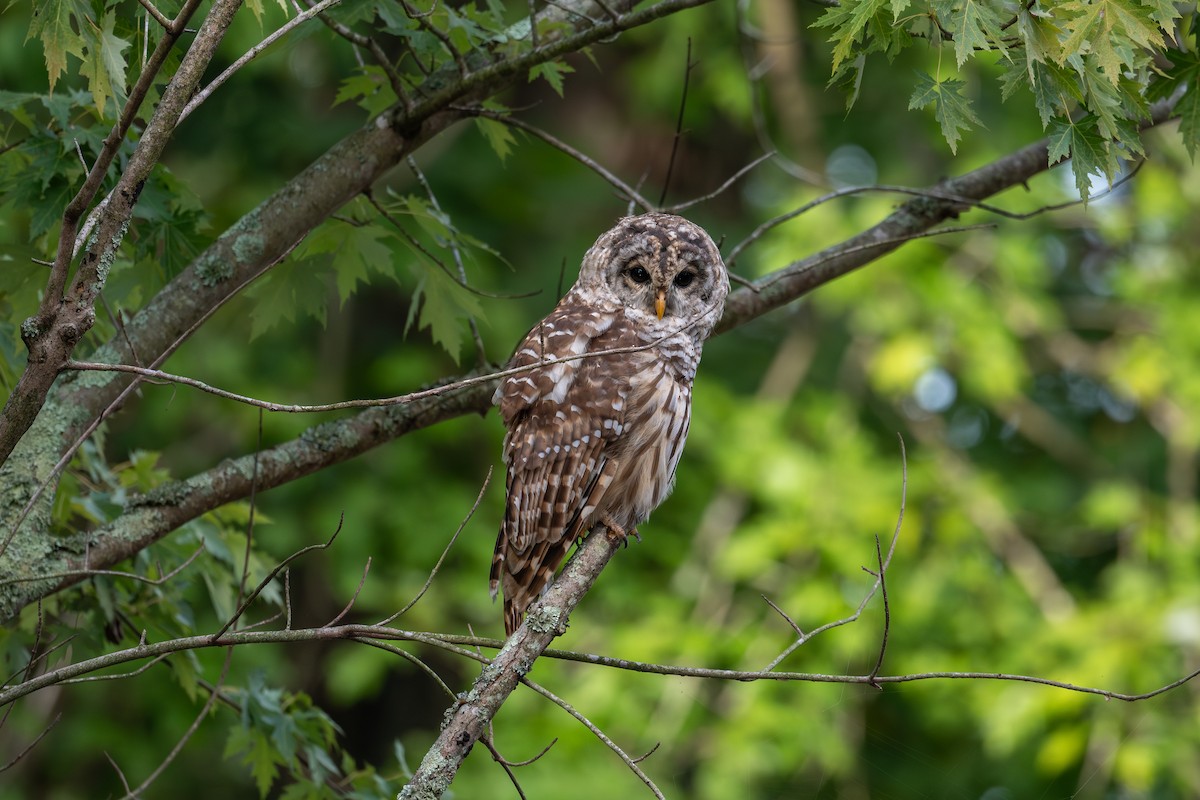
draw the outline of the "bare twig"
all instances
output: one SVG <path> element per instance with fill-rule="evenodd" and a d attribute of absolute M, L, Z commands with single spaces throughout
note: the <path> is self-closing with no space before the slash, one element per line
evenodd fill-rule
<path fill-rule="evenodd" d="M 784 619 L 800 638 L 806 637 L 803 631 L 799 626 L 785 611 L 769 598 L 765 595 L 760 595 L 765 602 Z"/>
<path fill-rule="evenodd" d="M 260 407 L 258 414 L 257 438 L 254 456 L 249 499 L 249 508 L 242 571 L 238 587 L 237 606 L 240 606 L 245 594 L 246 584 L 248 577 L 255 522 L 256 500 L 259 472 L 259 460 L 262 447 L 263 425 L 263 411 Z"/>
<path fill-rule="evenodd" d="M 353 624 L 332 627 L 266 631 L 229 631 L 218 639 L 206 634 L 138 645 L 56 668 L 0 691 L 0 705 L 8 705 L 41 689 L 121 664 L 197 649 L 258 644 L 340 640 L 401 640 L 421 643 L 477 660 L 481 657 L 460 645 L 502 648 L 508 643 L 496 639 L 424 632 Z M 829 683 L 872 685 L 870 675 L 810 673 L 763 670 L 731 670 L 645 662 L 603 655 L 547 648 L 544 657 L 642 673 L 715 680 Z M 960 671 L 932 671 L 895 675 L 879 675 L 873 679 L 876 684 L 895 684 L 935 680 L 990 680 L 1028 683 L 1128 702 L 1144 701 L 1172 691 L 1200 677 L 1200 668 L 1146 692 L 1132 693 L 1013 673 Z"/>
<path fill-rule="evenodd" d="M 663 207 L 669 188 L 679 144 L 683 134 L 683 124 L 688 92 L 690 73 L 696 65 L 691 59 L 692 41 L 690 35 L 687 40 L 685 59 L 685 65 L 678 116 L 662 190 L 658 203 L 658 207 Z"/>
<path fill-rule="evenodd" d="M 887 554 L 880 565 L 879 573 L 875 583 L 862 599 L 852 615 L 823 625 L 806 635 L 800 631 L 799 626 L 777 608 L 779 612 L 798 633 L 798 639 L 765 667 L 763 671 L 769 673 L 798 648 L 814 637 L 828 630 L 855 622 L 860 616 L 868 603 L 883 586 L 883 576 L 891 562 L 902 526 L 906 507 L 907 485 L 907 465 L 905 445 L 902 436 L 898 436 L 901 458 L 902 476 L 901 496 L 897 522 Z M 883 657 L 883 650 L 886 646 L 886 632 L 875 672 L 875 678 Z M 768 600 L 772 607 L 776 606 Z"/>
<path fill-rule="evenodd" d="M 478 106 L 460 108 L 465 113 L 497 121 L 526 132 L 544 141 L 594 172 L 616 189 L 619 194 L 645 211 L 652 211 L 656 208 L 634 188 L 626 183 L 602 165 L 580 151 L 549 133 L 533 125 L 511 115 L 497 112 Z"/>
<path fill-rule="evenodd" d="M 81 683 L 106 681 L 111 680 L 118 680 L 137 676 L 169 657 L 170 654 L 162 654 L 152 659 L 138 668 L 125 672 L 113 674 L 96 676 L 84 676 L 76 678 L 71 678 L 61 681 L 59 685 L 65 685 Z"/>
<path fill-rule="evenodd" d="M 849 254 L 872 251 L 879 248 L 887 248 L 918 239 L 979 230 L 994 229 L 996 224 L 988 223 L 959 226 L 949 226 L 929 230 L 907 233 L 901 236 L 887 238 L 876 241 L 843 247 L 821 258 L 815 259 L 804 265 L 804 269 L 811 269 L 821 264 Z M 774 273 L 765 280 L 755 282 L 759 292 L 771 285 L 796 276 L 801 270 L 791 270 L 785 269 Z"/>
<path fill-rule="evenodd" d="M 887 647 L 890 628 L 890 606 L 887 593 L 886 576 L 878 533 L 875 537 L 875 547 L 878 568 L 877 572 L 863 568 L 866 572 L 878 578 L 884 613 L 884 622 L 879 653 L 875 664 L 869 676 L 872 680 L 877 677 L 882 666 Z M 878 690 L 883 688 L 873 683 Z"/>
<path fill-rule="evenodd" d="M 194 734 L 215 703 L 228 672 L 232 659 L 233 647 L 228 647 L 222 669 L 217 681 L 203 707 L 180 739 L 163 760 L 136 789 L 130 790 L 126 786 L 127 792 L 123 800 L 134 800 L 142 794 L 162 773 L 171 764 Z"/>
<path fill-rule="evenodd" d="M 10 578 L 0 580 L 0 586 L 19 583 L 66 578 L 100 576 L 109 576 L 129 579 L 141 582 L 151 586 L 162 586 L 189 566 L 205 549 L 206 545 L 202 541 L 197 548 L 186 560 L 166 574 L 163 574 L 160 565 L 159 570 L 160 577 L 155 579 L 125 571 L 98 569 L 85 569 L 54 573 L 32 577 Z"/>
<path fill-rule="evenodd" d="M 346 409 L 400 405 L 526 372 L 547 366 L 552 361 L 540 361 L 534 364 L 500 370 L 444 384 L 431 388 L 389 398 L 342 401 L 334 403 L 314 405 L 282 404 L 265 401 L 213 387 L 201 381 L 157 370 L 127 365 L 69 360 L 64 368 L 85 371 L 108 371 L 123 372 L 189 386 L 214 395 L 271 411 L 290 413 L 315 413 Z M 614 348 L 575 355 L 553 358 L 553 363 L 590 359 L 643 351 L 655 348 L 662 342 L 683 331 L 689 329 L 711 314 L 711 310 L 692 318 L 647 344 L 621 348 Z M 942 229 L 943 232 L 954 232 L 962 229 Z"/>
<path fill-rule="evenodd" d="M 379 626 L 387 625 L 408 612 L 424 595 L 439 571 L 443 562 L 457 539 L 480 505 L 488 487 L 494 470 L 490 466 L 479 492 L 472 506 L 446 545 L 423 585 L 414 598 L 396 613 L 378 623 Z"/>
<path fill-rule="evenodd" d="M 972 198 L 941 190 L 937 186 L 927 189 L 884 184 L 875 184 L 864 186 L 846 187 L 822 195 L 788 212 L 765 221 L 734 247 L 726 260 L 731 266 L 741 253 L 768 231 L 821 205 L 839 198 L 873 192 L 898 194 L 953 202 L 1017 221 L 1027 220 L 1045 213 L 1061 210 L 1082 204 L 1086 200 L 1080 199 L 1054 204 L 1048 204 L 1026 212 L 1014 212 Z M 1088 201 L 1098 200 L 1111 193 L 1133 178 L 1145 163 L 1144 159 L 1137 162 L 1131 170 L 1116 181 L 1106 190 L 1089 197 Z"/>
<path fill-rule="evenodd" d="M 742 167 L 716 189 L 702 196 L 662 209 L 664 212 L 677 213 L 714 198 L 724 193 L 738 180 L 754 168 L 775 155 L 772 151 L 758 157 L 748 164 Z"/>
<path fill-rule="evenodd" d="M 353 607 L 365 583 L 372 561 L 369 555 L 359 582 L 351 598 L 343 609 L 329 622 L 324 627 L 331 627 L 335 625 L 348 614 Z"/>
<path fill-rule="evenodd" d="M 636 760 L 629 755 L 597 726 L 565 700 L 527 678 L 522 678 L 522 683 L 553 702 L 581 723 L 622 760 L 626 765 L 653 793 L 658 800 L 665 800 L 665 796 L 652 780 L 645 773 L 640 767 L 638 763 L 653 752 L 653 749 L 644 756 Z"/>
<path fill-rule="evenodd" d="M 556 736 L 539 752 L 532 757 L 522 761 L 515 762 L 503 759 L 504 763 L 512 767 L 522 767 L 531 765 L 546 755 L 555 744 L 560 740 Z"/>
<path fill-rule="evenodd" d="M 492 735 L 488 734 L 481 737 L 480 740 L 490 752 L 494 760 L 505 772 L 521 800 L 528 800 L 510 764 L 499 752 L 495 746 Z"/>
<path fill-rule="evenodd" d="M 323 0 L 289 20 L 241 56 L 202 89 L 196 92 L 183 109 L 179 117 L 179 123 L 184 120 L 218 88 L 222 85 L 234 74 L 278 40 L 298 26 L 320 13 L 339 4 L 343 0 Z"/>
<path fill-rule="evenodd" d="M 144 7 L 148 14 L 152 17 L 168 32 L 173 29 L 172 22 L 166 18 L 150 0 L 139 0 L 140 4 Z"/>
<path fill-rule="evenodd" d="M 3 773 L 12 767 L 28 754 L 58 723 L 61 719 L 63 712 L 59 712 L 51 722 L 27 745 L 9 761 L 0 767 L 0 773 Z"/>
<path fill-rule="evenodd" d="M 131 793 L 131 789 L 125 775 L 117 763 L 107 751 L 102 752 L 116 773 L 125 791 L 127 796 Z"/>
<path fill-rule="evenodd" d="M 646 760 L 658 750 L 661 746 L 662 742 L 656 742 L 651 748 L 651 749 L 641 756 L 636 758 L 632 759 L 633 763 L 638 764 Z"/>
<path fill-rule="evenodd" d="M 293 553 L 282 561 L 266 575 L 255 589 L 241 602 L 233 615 L 211 638 L 214 641 L 220 639 L 224 633 L 232 627 L 250 604 L 254 601 L 276 576 L 292 562 L 302 556 L 312 551 L 328 549 L 335 541 L 342 528 L 344 520 L 344 511 L 339 517 L 338 525 L 329 539 L 325 542 L 307 546 Z"/>

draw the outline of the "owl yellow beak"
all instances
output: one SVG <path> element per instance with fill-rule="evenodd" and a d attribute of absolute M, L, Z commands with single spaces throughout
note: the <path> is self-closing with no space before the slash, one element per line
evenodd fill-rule
<path fill-rule="evenodd" d="M 666 300 L 666 289 L 660 289 L 655 297 L 654 308 L 658 319 L 661 320 L 665 312 Z"/>

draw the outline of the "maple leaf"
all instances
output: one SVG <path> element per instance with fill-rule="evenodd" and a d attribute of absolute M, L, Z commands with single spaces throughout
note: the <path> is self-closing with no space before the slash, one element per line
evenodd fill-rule
<path fill-rule="evenodd" d="M 52 92 L 58 78 L 66 68 L 66 55 L 82 57 L 84 46 L 83 38 L 76 33 L 71 19 L 78 21 L 86 19 L 91 6 L 84 0 L 39 0 L 34 6 L 31 24 L 25 42 L 36 36 L 42 40 L 49 81 L 49 87 Z"/>
<path fill-rule="evenodd" d="M 114 30 L 116 19 L 115 12 L 109 11 L 102 17 L 100 26 L 89 26 L 80 73 L 86 78 L 98 112 L 103 117 L 108 98 L 116 96 L 120 101 L 125 95 L 126 65 L 122 53 L 131 43 L 115 35 Z"/>
<path fill-rule="evenodd" d="M 971 108 L 969 100 L 960 93 L 965 84 L 962 80 L 952 79 L 938 81 L 926 73 L 918 72 L 918 84 L 910 99 L 909 110 L 922 109 L 933 103 L 935 117 L 940 125 L 942 133 L 948 144 L 952 153 L 956 154 L 957 144 L 961 137 L 960 130 L 970 130 L 971 124 L 982 124 Z"/>

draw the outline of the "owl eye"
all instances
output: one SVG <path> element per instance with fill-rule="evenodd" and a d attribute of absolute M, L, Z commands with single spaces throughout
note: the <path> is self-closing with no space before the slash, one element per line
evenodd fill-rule
<path fill-rule="evenodd" d="M 636 283 L 643 284 L 647 283 L 652 279 L 649 273 L 645 268 L 638 266 L 628 269 L 628 274 Z"/>
<path fill-rule="evenodd" d="M 692 284 L 696 276 L 696 273 L 691 271 L 684 271 L 677 274 L 674 279 L 674 285 L 680 288 L 684 288 Z"/>

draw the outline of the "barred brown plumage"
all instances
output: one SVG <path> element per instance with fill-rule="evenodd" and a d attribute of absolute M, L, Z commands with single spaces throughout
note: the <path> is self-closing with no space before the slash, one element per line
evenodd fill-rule
<path fill-rule="evenodd" d="M 578 281 L 550 314 L 527 334 L 509 365 L 529 369 L 505 378 L 493 396 L 505 424 L 506 504 L 489 574 L 492 597 L 503 589 L 505 630 L 511 636 L 528 608 L 545 589 L 574 541 L 600 523 L 619 537 L 633 532 L 670 492 L 690 423 L 691 388 L 703 343 L 720 317 L 728 290 L 727 272 L 715 244 L 704 230 L 679 216 L 652 213 L 626 218 L 600 237 L 584 256 Z"/>

